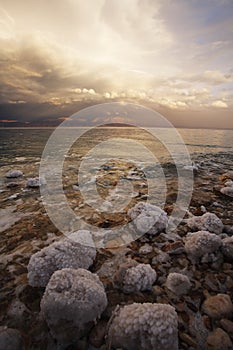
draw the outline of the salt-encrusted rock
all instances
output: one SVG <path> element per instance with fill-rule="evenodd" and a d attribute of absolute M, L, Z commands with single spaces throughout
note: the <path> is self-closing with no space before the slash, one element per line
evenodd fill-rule
<path fill-rule="evenodd" d="M 30 178 L 27 180 L 26 187 L 31 188 L 37 188 L 43 185 L 46 185 L 46 180 L 43 178 L 35 177 L 37 178 Z"/>
<path fill-rule="evenodd" d="M 147 203 L 141 202 L 139 202 L 132 208 L 128 211 L 128 216 L 132 219 L 135 226 L 138 232 L 144 234 L 144 233 L 148 233 L 154 235 L 155 235 L 165 230 L 167 226 L 168 222 L 167 213 L 160 208 L 156 206 Z"/>
<path fill-rule="evenodd" d="M 217 295 L 209 297 L 205 300 L 202 306 L 202 308 L 203 312 L 207 314 L 210 317 L 214 319 L 229 318 L 231 318 L 233 314 L 233 305 L 229 296 L 230 295 L 224 294 L 217 294 Z"/>
<path fill-rule="evenodd" d="M 218 250 L 212 253 L 207 253 L 202 256 L 200 260 L 200 262 L 204 264 L 208 264 L 211 265 L 211 268 L 219 270 L 221 266 L 224 261 L 223 255 L 220 250 Z"/>
<path fill-rule="evenodd" d="M 142 246 L 141 246 L 139 250 L 139 253 L 142 254 L 151 254 L 149 253 L 153 252 L 153 247 L 151 245 L 147 244 L 146 244 Z"/>
<path fill-rule="evenodd" d="M 188 277 L 188 276 L 178 273 L 169 273 L 165 284 L 167 288 L 177 295 L 182 295 L 187 294 L 187 293 L 191 287 L 191 283 Z"/>
<path fill-rule="evenodd" d="M 15 329 L 4 327 L 0 327 L 0 349 L 3 350 L 23 350 L 24 348 L 23 340 L 21 335 L 19 331 Z"/>
<path fill-rule="evenodd" d="M 107 305 L 107 300 L 105 291 L 102 283 L 97 275 L 83 269 L 62 269 L 53 274 L 47 286 L 41 302 L 41 312 L 42 316 L 46 321 L 50 329 L 52 336 L 57 340 L 59 344 L 68 345 L 87 334 L 87 333 L 93 325 L 97 318 L 99 318 Z"/>
<path fill-rule="evenodd" d="M 156 281 L 157 275 L 154 269 L 148 264 L 139 264 L 133 260 L 129 260 L 129 261 L 120 265 L 117 270 L 114 276 L 114 282 L 116 286 L 126 293 L 131 293 L 141 291 L 151 290 L 154 283 Z"/>
<path fill-rule="evenodd" d="M 228 186 L 221 188 L 220 192 L 225 195 L 231 197 L 233 197 L 233 187 L 231 186 Z"/>
<path fill-rule="evenodd" d="M 233 261 L 233 237 L 227 237 L 222 240 L 222 243 L 221 250 L 225 258 L 230 261 Z"/>
<path fill-rule="evenodd" d="M 206 213 L 201 216 L 194 216 L 188 219 L 187 221 L 187 225 L 194 231 L 208 231 L 217 234 L 223 233 L 222 232 L 224 226 L 222 222 L 215 214 L 211 213 Z"/>
<path fill-rule="evenodd" d="M 209 350 L 233 350 L 233 345 L 231 340 L 228 334 L 220 328 L 216 328 L 208 337 L 206 343 L 206 349 Z"/>
<path fill-rule="evenodd" d="M 5 176 L 7 177 L 5 178 L 17 178 L 22 176 L 23 174 L 23 172 L 19 170 L 15 170 L 15 169 L 13 170 L 9 170 L 11 171 L 7 172 Z"/>
<path fill-rule="evenodd" d="M 114 316 L 109 328 L 108 337 L 108 341 L 114 349 L 135 350 L 178 350 L 178 337 L 177 330 L 178 324 L 176 311 L 172 306 L 164 304 L 158 304 L 146 303 L 142 304 L 135 303 L 125 306 Z"/>
<path fill-rule="evenodd" d="M 191 258 L 195 260 L 199 260 L 200 258 L 206 254 L 216 252 L 220 247 L 222 242 L 221 241 L 220 237 L 215 234 L 205 231 L 197 231 L 199 232 L 192 233 L 188 233 L 185 244 L 185 250 L 186 252 L 190 257 Z"/>
<path fill-rule="evenodd" d="M 94 260 L 96 256 L 96 251 L 90 232 L 85 230 L 81 230 L 76 232 L 69 236 L 71 238 L 65 238 L 57 242 L 52 243 L 50 246 L 44 248 L 40 251 L 32 255 L 29 262 L 28 267 L 28 274 L 29 284 L 34 287 L 45 287 L 47 284 L 52 274 L 56 271 L 65 268 L 83 268 L 88 269 L 92 265 Z M 85 245 L 79 242 L 86 242 Z"/>
<path fill-rule="evenodd" d="M 233 181 L 231 180 L 229 180 L 224 183 L 225 187 L 233 187 Z"/>
<path fill-rule="evenodd" d="M 168 263 L 168 265 L 171 259 L 170 255 L 167 253 L 161 250 L 157 249 L 155 249 L 156 254 L 157 255 L 153 257 L 152 261 L 152 265 L 159 264 Z"/>
<path fill-rule="evenodd" d="M 141 291 L 151 290 L 154 283 L 156 281 L 157 275 L 154 269 L 148 264 L 140 264 L 135 267 L 133 267 L 127 270 L 124 278 L 123 285 L 123 291 L 126 293 L 130 293 L 134 292 Z"/>

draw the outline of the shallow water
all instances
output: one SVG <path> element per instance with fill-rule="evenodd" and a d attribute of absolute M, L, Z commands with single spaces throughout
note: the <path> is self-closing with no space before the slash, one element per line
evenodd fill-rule
<path fill-rule="evenodd" d="M 182 156 L 183 144 L 187 146 L 188 151 L 193 159 L 198 155 L 224 153 L 228 155 L 233 154 L 233 130 L 218 130 L 196 129 L 176 129 L 182 138 L 179 140 L 173 129 L 149 129 L 149 132 L 141 129 L 131 128 L 121 128 L 115 127 L 113 128 L 98 128 L 92 129 L 80 137 L 74 144 L 69 153 L 74 153 L 83 156 L 88 152 L 101 143 L 101 147 L 104 155 L 108 158 L 112 156 L 116 157 L 132 159 L 132 155 L 137 157 L 138 161 L 145 161 L 145 155 L 149 152 L 145 152 L 145 148 L 153 153 L 160 163 L 171 161 L 170 149 Z M 0 166 L 10 164 L 14 161 L 21 163 L 29 161 L 33 161 L 41 156 L 47 141 L 54 130 L 53 128 L 2 128 L 0 131 Z M 58 144 L 58 150 L 64 140 L 62 136 Z M 143 144 L 144 147 L 140 154 L 139 146 Z M 157 139 L 161 137 L 164 139 L 163 144 Z M 65 129 L 60 135 L 66 135 Z M 113 143 L 113 139 L 118 139 L 117 143 Z M 170 147 L 169 151 L 165 148 Z M 105 143 L 107 147 L 103 147 Z M 78 132 L 80 135 L 80 128 Z"/>

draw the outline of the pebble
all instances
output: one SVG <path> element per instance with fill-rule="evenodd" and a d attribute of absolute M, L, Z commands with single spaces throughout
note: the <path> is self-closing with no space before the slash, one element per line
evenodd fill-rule
<path fill-rule="evenodd" d="M 230 338 L 227 333 L 220 328 L 216 328 L 208 337 L 206 342 L 206 346 L 207 350 L 233 350 L 233 345 Z"/>
<path fill-rule="evenodd" d="M 11 171 L 7 172 L 5 176 L 7 177 L 5 178 L 17 178 L 22 176 L 23 175 L 22 171 L 18 170 L 14 170 L 16 169 L 12 170 L 9 170 Z"/>
<path fill-rule="evenodd" d="M 221 319 L 220 322 L 221 327 L 233 338 L 233 322 L 227 319 Z"/>
<path fill-rule="evenodd" d="M 146 244 L 142 246 L 141 246 L 139 250 L 139 253 L 142 254 L 151 254 L 149 253 L 153 252 L 153 247 L 151 245 L 147 244 Z"/>
<path fill-rule="evenodd" d="M 0 349 L 3 350 L 23 350 L 24 348 L 22 337 L 19 331 L 15 329 L 4 327 L 0 327 Z"/>
<path fill-rule="evenodd" d="M 166 287 L 175 294 L 178 295 L 182 295 L 187 294 L 189 290 L 191 287 L 191 283 L 188 277 L 185 275 L 179 273 L 175 273 L 170 273 L 169 274 L 166 281 Z"/>
<path fill-rule="evenodd" d="M 204 302 L 202 308 L 203 312 L 207 314 L 210 317 L 214 319 L 229 318 L 231 318 L 233 314 L 233 305 L 229 296 L 230 295 L 224 294 L 216 294 L 218 295 L 208 297 Z"/>
<path fill-rule="evenodd" d="M 222 245 L 221 250 L 225 258 L 230 261 L 233 261 L 233 237 L 227 237 L 222 240 Z"/>

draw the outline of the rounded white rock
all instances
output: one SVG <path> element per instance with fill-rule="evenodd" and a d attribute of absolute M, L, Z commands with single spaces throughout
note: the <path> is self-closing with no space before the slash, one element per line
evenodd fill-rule
<path fill-rule="evenodd" d="M 83 268 L 88 269 L 92 265 L 94 260 L 96 256 L 96 251 L 92 237 L 89 231 L 85 230 L 81 230 L 70 234 L 70 238 L 64 238 L 57 242 L 55 242 L 36 253 L 31 256 L 28 266 L 28 276 L 29 284 L 34 287 L 45 287 L 53 273 L 58 270 L 65 268 Z M 81 242 L 87 242 L 88 245 L 81 244 L 79 240 L 81 236 Z"/>
<path fill-rule="evenodd" d="M 188 277 L 188 276 L 178 273 L 174 273 L 176 272 L 172 273 L 169 273 L 165 284 L 167 288 L 177 295 L 182 295 L 187 294 L 191 287 L 191 283 Z"/>
<path fill-rule="evenodd" d="M 191 258 L 198 259 L 207 254 L 216 252 L 221 246 L 222 242 L 220 237 L 218 235 L 211 233 L 207 231 L 200 231 L 192 233 L 188 233 L 185 244 L 185 250 L 188 255 L 190 255 Z"/>
<path fill-rule="evenodd" d="M 131 219 L 132 219 L 135 226 L 138 232 L 142 234 L 147 233 L 154 235 L 158 234 L 166 229 L 168 222 L 167 214 L 165 211 L 158 207 L 148 203 L 143 202 L 139 202 L 132 208 L 128 210 L 128 214 Z"/>
<path fill-rule="evenodd" d="M 164 304 L 158 304 L 146 303 L 142 304 L 134 303 L 133 304 L 125 306 L 114 316 L 109 328 L 108 335 L 108 341 L 114 349 L 137 350 L 178 350 L 178 320 L 176 312 L 172 306 Z"/>
<path fill-rule="evenodd" d="M 43 297 L 41 301 L 41 312 L 42 316 L 46 321 L 50 329 L 52 336 L 56 339 L 58 343 L 66 346 L 86 335 L 96 320 L 96 319 L 100 317 L 107 305 L 107 297 L 103 285 L 98 276 L 84 269 L 62 269 L 53 274 L 47 286 Z"/>
<path fill-rule="evenodd" d="M 153 285 L 157 278 L 157 274 L 153 268 L 148 264 L 138 264 L 137 266 L 129 268 L 124 275 L 122 291 L 126 293 L 131 293 L 141 291 L 149 291 L 151 290 Z"/>

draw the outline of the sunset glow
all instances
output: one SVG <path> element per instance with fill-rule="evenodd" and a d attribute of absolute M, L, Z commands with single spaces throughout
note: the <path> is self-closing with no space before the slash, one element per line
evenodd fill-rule
<path fill-rule="evenodd" d="M 23 122 L 49 118 L 57 118 L 69 115 L 85 107 L 98 103 L 116 101 L 127 101 L 140 103 L 161 112 L 178 126 L 232 127 L 233 95 L 233 31 L 233 4 L 231 0 L 209 0 L 205 1 L 135 0 L 120 1 L 114 0 L 100 0 L 90 1 L 73 0 L 29 1 L 1 0 L 0 15 L 1 71 L 1 88 L 0 113 L 8 119 L 18 119 Z"/>

